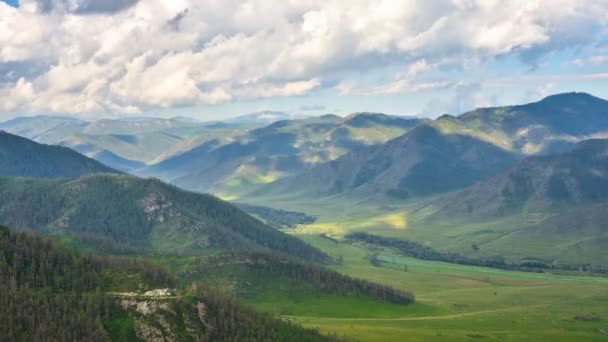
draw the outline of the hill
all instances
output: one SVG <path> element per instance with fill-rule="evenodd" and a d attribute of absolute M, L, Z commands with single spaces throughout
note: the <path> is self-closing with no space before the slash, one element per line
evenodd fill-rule
<path fill-rule="evenodd" d="M 330 341 L 337 340 L 322 335 L 317 332 L 255 312 L 232 299 L 226 299 L 210 289 L 194 285 L 188 290 L 165 289 L 176 285 L 174 278 L 160 267 L 141 261 L 90 256 L 67 250 L 31 234 L 11 232 L 4 227 L 0 227 L 0 299 L 0 339 L 20 341 L 43 340 L 123 341 L 128 340 L 215 341 L 234 341 L 238 340 L 259 341 L 273 340 Z"/>
<path fill-rule="evenodd" d="M 595 138 L 602 138 L 608 136 L 608 101 L 585 93 L 563 93 L 549 96 L 537 102 L 522 105 L 476 109 L 456 117 L 447 115 L 439 118 L 436 122 L 436 126 L 446 132 L 458 132 L 462 134 L 468 134 L 497 145 L 505 149 L 526 154 L 548 154 L 564 151 L 580 141 Z"/>
<path fill-rule="evenodd" d="M 38 177 L 41 178 L 75 178 L 96 173 L 115 173 L 118 172 L 92 159 L 86 157 L 66 147 L 54 146 L 39 144 L 24 138 L 1 131 L 0 132 L 0 176 Z"/>
<path fill-rule="evenodd" d="M 129 176 L 104 174 L 87 177 L 76 180 L 45 180 L 21 178 L 0 178 L 0 223 L 19 228 L 28 228 L 50 235 L 71 235 L 87 239 L 95 243 L 101 238 L 117 244 L 172 253 L 212 253 L 223 250 L 248 251 L 262 250 L 279 252 L 314 261 L 327 261 L 326 255 L 296 238 L 283 233 L 255 219 L 228 203 L 211 196 L 184 191 L 156 180 L 138 178 Z"/>
<path fill-rule="evenodd" d="M 285 257 L 263 253 L 223 253 L 215 256 L 196 258 L 194 262 L 184 263 L 177 273 L 178 281 L 185 284 L 196 282 L 212 287 L 221 288 L 227 295 L 234 296 L 254 306 L 265 306 L 271 302 L 277 314 L 290 315 L 300 310 L 290 311 L 294 305 L 310 306 L 315 304 L 302 303 L 308 301 L 319 303 L 325 302 L 328 307 L 333 302 L 349 301 L 355 305 L 371 301 L 379 307 L 400 310 L 416 302 L 412 293 L 362 279 L 353 278 L 320 266 Z M 351 310 L 366 310 L 360 307 Z"/>
<path fill-rule="evenodd" d="M 262 196 L 275 195 L 315 197 L 342 194 L 359 196 L 381 196 L 386 195 L 403 199 L 440 193 L 466 187 L 482 179 L 492 176 L 514 164 L 518 157 L 491 144 L 468 136 L 455 134 L 444 134 L 429 125 L 420 125 L 411 131 L 384 144 L 360 149 L 327 163 L 322 164 L 305 173 L 273 183 L 253 194 Z"/>
<path fill-rule="evenodd" d="M 222 136 L 201 141 L 199 145 L 170 157 L 137 172 L 138 175 L 155 176 L 185 188 L 234 196 L 256 188 L 260 186 L 297 173 L 323 162 L 333 160 L 350 151 L 367 146 L 385 142 L 408 131 L 420 123 L 420 119 L 408 119 L 373 113 L 357 113 L 344 118 L 332 115 L 296 120 L 279 121 L 267 126 L 229 137 Z"/>

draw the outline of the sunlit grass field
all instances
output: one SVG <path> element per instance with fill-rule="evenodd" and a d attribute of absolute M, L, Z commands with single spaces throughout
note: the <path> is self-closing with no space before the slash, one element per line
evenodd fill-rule
<path fill-rule="evenodd" d="M 368 258 L 370 252 L 363 248 L 341 243 L 337 244 L 317 236 L 309 235 L 301 237 L 335 256 L 341 256 L 345 259 L 343 265 L 335 266 L 336 270 L 354 276 L 361 277 L 403 289 L 412 290 L 416 295 L 417 303 L 399 313 L 386 312 L 383 318 L 371 308 L 367 319 L 360 316 L 346 317 L 327 317 L 321 304 L 318 309 L 319 314 L 303 313 L 292 315 L 293 319 L 307 326 L 316 327 L 324 331 L 348 336 L 361 341 L 424 341 L 433 340 L 448 341 L 487 340 L 520 341 L 605 341 L 608 337 L 602 331 L 608 331 L 608 278 L 584 276 L 566 276 L 508 271 L 412 259 L 396 255 L 388 251 L 379 253 L 384 262 L 382 267 L 373 267 Z M 596 321 L 575 320 L 576 316 L 586 315 L 596 313 L 601 318 Z"/>

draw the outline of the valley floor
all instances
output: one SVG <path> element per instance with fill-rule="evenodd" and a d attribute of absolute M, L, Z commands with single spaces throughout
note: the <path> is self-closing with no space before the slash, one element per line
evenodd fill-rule
<path fill-rule="evenodd" d="M 344 264 L 334 267 L 337 271 L 353 276 L 364 278 L 401 289 L 414 291 L 417 299 L 417 304 L 399 308 L 380 303 L 344 302 L 328 300 L 296 300 L 296 306 L 293 298 L 259 298 L 247 301 L 260 309 L 273 312 L 301 323 L 305 326 L 318 328 L 322 331 L 363 341 L 465 341 L 488 340 L 515 341 L 605 341 L 608 337 L 603 332 L 608 331 L 608 278 L 585 276 L 567 276 L 507 271 L 406 258 L 389 252 L 380 252 L 379 257 L 383 262 L 381 267 L 373 266 L 369 260 L 369 251 L 363 247 L 333 242 L 315 235 L 301 235 L 303 239 L 336 257 L 343 256 Z M 600 316 L 598 320 L 590 319 L 594 315 Z"/>

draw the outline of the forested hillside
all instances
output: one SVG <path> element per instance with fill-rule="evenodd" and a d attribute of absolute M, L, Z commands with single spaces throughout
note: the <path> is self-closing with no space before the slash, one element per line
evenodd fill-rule
<path fill-rule="evenodd" d="M 97 161 L 86 157 L 68 148 L 63 147 L 39 144 L 22 137 L 0 131 L 0 176 L 14 176 L 48 178 L 75 178 L 96 173 L 117 173 L 118 171 L 112 169 L 102 164 Z"/>
<path fill-rule="evenodd" d="M 188 192 L 152 179 L 142 179 L 130 176 L 105 174 L 87 177 L 76 180 L 52 180 L 5 178 L 0 179 L 0 223 L 14 227 L 32 229 L 46 234 L 59 235 L 79 235 L 84 234 L 104 237 L 130 246 L 174 253 L 210 253 L 221 250 L 269 250 L 311 260 L 327 261 L 326 255 L 296 238 L 283 233 L 246 214 L 232 205 L 209 195 Z"/>
<path fill-rule="evenodd" d="M 178 272 L 178 280 L 182 282 L 200 281 L 211 286 L 221 284 L 232 284 L 223 289 L 233 295 L 245 298 L 262 296 L 268 291 L 273 291 L 275 295 L 282 292 L 287 292 L 292 296 L 299 293 L 320 296 L 324 294 L 332 294 L 342 296 L 364 297 L 379 301 L 400 305 L 414 304 L 415 300 L 413 293 L 394 289 L 394 288 L 358 278 L 353 278 L 311 263 L 306 263 L 293 258 L 265 253 L 236 253 L 228 252 L 208 257 L 201 257 L 196 267 L 190 267 Z"/>
<path fill-rule="evenodd" d="M 176 297 L 169 290 L 144 292 L 150 289 L 175 286 L 173 278 L 163 269 L 148 263 L 125 259 L 112 259 L 82 255 L 65 249 L 29 233 L 14 233 L 0 226 L 0 325 L 0 341 L 113 341 L 158 340 L 189 341 L 331 341 L 336 339 L 323 336 L 313 330 L 308 330 L 254 311 L 241 305 L 233 299 L 226 299 L 211 289 L 194 285 Z"/>
<path fill-rule="evenodd" d="M 497 176 L 463 191 L 438 200 L 436 204 L 443 208 L 438 211 L 437 216 L 455 216 L 465 219 L 470 216 L 488 218 L 520 212 L 524 210 L 531 212 L 559 211 L 564 209 L 604 202 L 608 199 L 608 140 L 602 139 L 582 141 L 568 152 L 554 155 L 529 157 L 513 168 Z"/>

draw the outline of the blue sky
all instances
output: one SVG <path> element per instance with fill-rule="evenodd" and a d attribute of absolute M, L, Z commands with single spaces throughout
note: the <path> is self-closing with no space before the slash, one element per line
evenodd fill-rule
<path fill-rule="evenodd" d="M 18 7 L 19 2 L 17 1 L 19 0 L 1 0 L 1 1 L 6 3 L 14 7 Z"/>
<path fill-rule="evenodd" d="M 477 107 L 516 104 L 534 101 L 552 93 L 582 91 L 608 99 L 608 18 L 597 13 L 608 13 L 608 2 L 587 0 L 508 0 L 433 0 L 422 2 L 406 2 L 398 0 L 360 0 L 349 3 L 337 0 L 284 1 L 130 0 L 21 0 L 20 6 L 0 4 L 0 27 L 6 28 L 0 35 L 0 118 L 45 113 L 93 118 L 105 116 L 152 115 L 164 116 L 185 115 L 205 119 L 217 119 L 260 110 L 274 110 L 315 114 L 367 111 L 433 117 L 446 113 L 457 114 Z"/>

